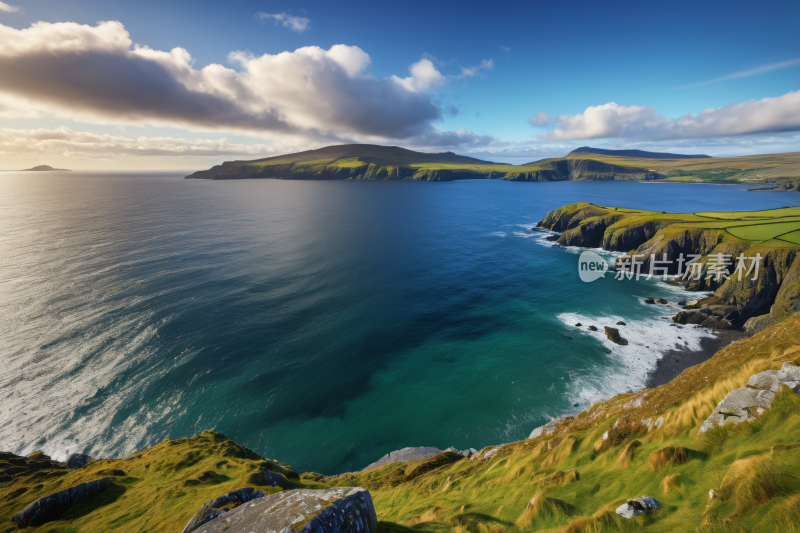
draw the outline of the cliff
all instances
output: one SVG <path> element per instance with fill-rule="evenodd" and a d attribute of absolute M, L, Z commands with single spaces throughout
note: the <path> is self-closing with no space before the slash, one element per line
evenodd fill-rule
<path fill-rule="evenodd" d="M 678 258 L 696 254 L 702 256 L 696 262 L 702 265 L 699 279 L 685 279 L 684 284 L 688 290 L 712 290 L 715 294 L 701 303 L 708 308 L 708 315 L 727 320 L 732 327 L 742 327 L 753 333 L 774 324 L 800 310 L 800 208 L 788 208 L 758 212 L 724 213 L 661 213 L 599 206 L 583 202 L 566 206 L 549 212 L 538 226 L 561 233 L 556 242 L 561 245 L 594 248 L 601 247 L 607 251 L 627 252 L 626 256 L 617 260 L 617 267 L 637 256 L 643 273 L 650 272 L 651 256 L 669 261 L 669 274 L 677 275 L 679 267 Z M 713 257 L 718 254 L 730 256 L 731 265 L 727 269 L 732 273 L 736 267 L 736 259 L 741 253 L 747 258 L 761 256 L 758 278 L 753 280 L 752 275 L 733 276 L 717 280 L 707 276 Z M 745 265 L 750 270 L 753 261 L 747 260 Z M 724 322 L 714 321 L 716 326 L 725 326 Z"/>

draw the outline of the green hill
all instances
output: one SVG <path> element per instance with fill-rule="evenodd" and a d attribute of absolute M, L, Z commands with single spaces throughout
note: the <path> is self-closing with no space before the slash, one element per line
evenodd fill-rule
<path fill-rule="evenodd" d="M 724 183 L 780 183 L 788 179 L 800 177 L 800 153 L 795 153 L 727 158 L 714 158 L 635 151 L 608 151 L 585 147 L 574 151 L 562 158 L 546 159 L 521 165 L 512 165 L 481 160 L 452 153 L 423 153 L 397 147 L 359 144 L 341 145 L 248 161 L 229 161 L 210 169 L 193 173 L 186 179 L 249 179 L 258 178 L 324 180 L 397 180 L 446 181 L 464 179 L 497 179 L 519 181 L 615 180 L 655 180 Z"/>

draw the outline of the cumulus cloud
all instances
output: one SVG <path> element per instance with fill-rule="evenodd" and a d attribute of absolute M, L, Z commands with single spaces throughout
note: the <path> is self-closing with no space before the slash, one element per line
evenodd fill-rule
<path fill-rule="evenodd" d="M 308 29 L 310 25 L 310 19 L 303 17 L 293 16 L 284 12 L 277 14 L 271 14 L 263 12 L 258 12 L 255 17 L 262 22 L 269 19 L 273 19 L 276 24 L 280 24 L 298 33 L 302 33 Z"/>
<path fill-rule="evenodd" d="M 235 51 L 228 56 L 237 69 L 215 64 L 196 70 L 191 54 L 181 47 L 165 52 L 134 44 L 122 23 L 111 21 L 92 26 L 73 23 L 36 23 L 23 30 L 0 25 L 0 91 L 45 110 L 83 120 L 120 124 L 154 124 L 255 134 L 292 135 L 312 140 L 333 140 L 358 137 L 402 139 L 430 132 L 431 122 L 441 118 L 440 110 L 423 91 L 444 82 L 444 78 L 426 58 L 411 66 L 410 78 L 375 78 L 368 73 L 371 58 L 357 46 L 335 45 L 326 50 L 314 45 L 276 54 L 255 55 Z"/>
<path fill-rule="evenodd" d="M 0 2 L 0 11 L 8 13 L 13 13 L 18 12 L 20 11 L 20 7 L 15 5 L 10 5 L 1 1 Z"/>
<path fill-rule="evenodd" d="M 426 57 L 411 65 L 409 69 L 411 76 L 404 78 L 400 78 L 396 76 L 392 76 L 393 80 L 410 92 L 419 92 L 427 90 L 435 86 L 442 86 L 446 81 L 445 76 L 440 73 L 434 65 L 432 61 Z"/>
<path fill-rule="evenodd" d="M 252 156 L 269 155 L 275 152 L 275 147 L 263 144 L 246 145 L 229 143 L 227 139 L 214 140 L 202 139 L 191 141 L 179 138 L 167 137 L 143 137 L 133 138 L 77 132 L 63 126 L 52 130 L 43 128 L 33 129 L 16 129 L 0 128 L 0 154 L 58 156 L 93 159 L 101 157 L 105 159 L 125 157 L 147 158 L 154 157 L 187 158 L 191 159 L 246 155 Z"/>
<path fill-rule="evenodd" d="M 696 114 L 688 113 L 678 118 L 668 118 L 656 113 L 654 106 L 621 106 L 613 102 L 604 105 L 589 107 L 581 114 L 560 116 L 557 125 L 552 131 L 540 134 L 542 138 L 553 140 L 563 140 L 605 138 L 630 138 L 652 140 L 661 140 L 695 138 L 710 138 L 773 132 L 800 131 L 800 91 L 792 91 L 781 96 L 730 104 L 717 108 L 711 108 Z"/>

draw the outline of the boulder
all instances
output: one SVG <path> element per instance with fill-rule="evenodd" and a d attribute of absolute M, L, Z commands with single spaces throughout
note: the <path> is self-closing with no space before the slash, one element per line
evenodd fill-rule
<path fill-rule="evenodd" d="M 660 298 L 655 301 L 659 304 L 664 305 L 668 304 L 668 302 L 666 299 Z"/>
<path fill-rule="evenodd" d="M 183 533 L 188 533 L 202 527 L 203 525 L 220 516 L 227 513 L 236 505 L 240 506 L 253 500 L 264 497 L 263 491 L 256 491 L 252 488 L 247 487 L 220 496 L 203 504 L 193 516 L 183 529 Z"/>
<path fill-rule="evenodd" d="M 534 429 L 528 438 L 530 439 L 534 438 L 554 432 L 566 419 L 567 417 L 566 416 L 562 417 L 556 418 L 545 424 Z"/>
<path fill-rule="evenodd" d="M 785 362 L 780 371 L 768 370 L 752 376 L 745 387 L 729 392 L 712 413 L 701 426 L 699 432 L 704 433 L 718 424 L 737 424 L 741 422 L 754 420 L 770 407 L 774 397 L 784 383 L 796 392 L 800 389 L 800 368 L 791 362 Z"/>
<path fill-rule="evenodd" d="M 712 316 L 705 319 L 700 325 L 706 328 L 718 330 L 726 330 L 735 329 L 731 323 L 724 319 L 714 316 Z"/>
<path fill-rule="evenodd" d="M 626 326 L 626 323 L 623 321 L 619 321 L 615 324 L 617 325 Z"/>
<path fill-rule="evenodd" d="M 644 303 L 649 304 L 655 304 L 655 299 L 653 298 L 646 298 L 644 301 Z"/>
<path fill-rule="evenodd" d="M 576 322 L 575 327 L 582 327 L 582 324 L 581 323 L 577 323 Z"/>
<path fill-rule="evenodd" d="M 605 333 L 608 339 L 615 343 L 619 345 L 628 345 L 628 341 L 620 336 L 618 329 L 605 326 Z"/>
<path fill-rule="evenodd" d="M 647 512 L 651 512 L 660 509 L 661 505 L 656 499 L 648 496 L 641 496 L 637 498 L 627 500 L 627 502 L 616 509 L 616 513 L 624 518 L 629 519 Z"/>
<path fill-rule="evenodd" d="M 676 314 L 676 315 L 672 317 L 673 322 L 680 324 L 687 324 L 690 315 L 686 312 L 685 311 L 681 311 Z"/>
<path fill-rule="evenodd" d="M 88 455 L 75 453 L 70 455 L 67 460 L 66 464 L 68 468 L 73 469 L 79 469 L 84 467 L 90 462 L 96 460 Z"/>
<path fill-rule="evenodd" d="M 197 529 L 197 533 L 287 533 L 291 532 L 306 533 L 376 533 L 377 525 L 377 518 L 371 496 L 366 489 L 359 487 L 338 487 L 324 490 L 299 489 L 284 491 L 251 501 L 208 522 Z"/>
<path fill-rule="evenodd" d="M 681 300 L 677 302 L 677 305 L 681 306 L 685 306 L 687 304 L 686 300 Z"/>
<path fill-rule="evenodd" d="M 443 451 L 435 447 L 409 447 L 391 452 L 385 455 L 375 462 L 362 469 L 363 472 L 392 462 L 403 461 L 408 461 L 424 459 L 428 459 L 442 452 Z"/>
<path fill-rule="evenodd" d="M 468 458 L 472 456 L 478 452 L 479 451 L 473 448 L 469 448 L 469 449 L 462 450 L 460 453 L 466 457 Z"/>
<path fill-rule="evenodd" d="M 104 490 L 112 484 L 110 478 L 106 477 L 101 479 L 80 484 L 70 488 L 38 499 L 13 516 L 11 520 L 19 527 L 38 526 L 51 521 L 57 520 L 69 510 L 72 506 Z"/>
<path fill-rule="evenodd" d="M 589 327 L 588 325 L 588 330 L 593 331 L 598 331 L 598 328 L 596 326 L 592 325 L 590 325 Z"/>

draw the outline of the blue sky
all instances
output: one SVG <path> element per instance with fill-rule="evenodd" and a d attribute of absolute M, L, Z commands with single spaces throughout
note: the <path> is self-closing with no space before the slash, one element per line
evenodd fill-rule
<path fill-rule="evenodd" d="M 476 4 L 435 2 L 219 2 L 16 0 L 0 4 L 0 24 L 6 28 L 5 39 L 34 43 L 0 67 L 1 77 L 15 76 L 53 52 L 37 48 L 51 33 L 64 34 L 51 25 L 31 35 L 32 23 L 77 23 L 94 29 L 99 21 L 116 21 L 134 44 L 165 52 L 180 47 L 190 54 L 195 71 L 216 63 L 234 71 L 246 71 L 245 63 L 232 63 L 229 53 L 242 50 L 254 58 L 312 46 L 328 52 L 334 44 L 357 48 L 369 57 L 356 76 L 386 80 L 409 77 L 409 66 L 426 59 L 437 74 L 405 82 L 414 102 L 404 100 L 410 119 L 386 118 L 386 127 L 352 123 L 334 112 L 325 123 L 307 117 L 325 115 L 325 109 L 304 109 L 304 99 L 269 94 L 259 99 L 258 113 L 277 108 L 286 123 L 281 127 L 227 120 L 223 105 L 210 120 L 178 115 L 166 120 L 158 109 L 117 114 L 111 111 L 116 93 L 94 94 L 104 87 L 104 74 L 116 70 L 91 57 L 70 72 L 34 77 L 12 87 L 0 81 L 0 128 L 7 133 L 40 130 L 72 132 L 57 142 L 50 139 L 35 150 L 4 145 L 7 161 L 71 160 L 74 168 L 202 168 L 223 159 L 242 158 L 350 141 L 396 144 L 427 151 L 449 150 L 514 162 L 561 155 L 578 146 L 628 147 L 718 155 L 798 151 L 798 99 L 791 94 L 800 90 L 800 40 L 797 36 L 800 2 L 601 2 Z M 124 139 L 173 138 L 175 155 L 143 149 L 140 156 L 124 146 L 103 154 L 89 138 L 75 141 L 75 133 Z M 331 91 L 334 106 L 353 106 L 366 100 L 374 107 L 362 111 L 379 119 L 398 105 L 396 100 L 377 101 L 387 88 L 355 89 L 345 84 L 348 100 Z M 784 97 L 761 108 L 722 111 L 713 116 L 714 128 L 698 118 L 690 126 L 667 121 L 727 105 Z M 85 76 L 96 67 L 97 88 L 71 87 L 67 77 L 78 70 Z M 188 156 L 177 140 L 210 142 Z M 590 116 L 584 114 L 589 107 L 613 103 L 620 107 Z M 44 84 L 63 85 L 65 96 L 37 90 Z M 270 74 L 264 71 L 248 90 L 257 92 L 258 83 L 270 84 Z M 94 109 L 91 100 L 108 97 L 109 105 Z M 328 98 L 324 86 L 307 101 Z M 299 63 L 284 66 L 299 76 L 303 68 Z M 211 148 L 211 141 L 226 139 L 230 146 Z M 144 85 L 155 98 L 161 85 Z M 542 112 L 538 126 L 528 119 Z"/>

